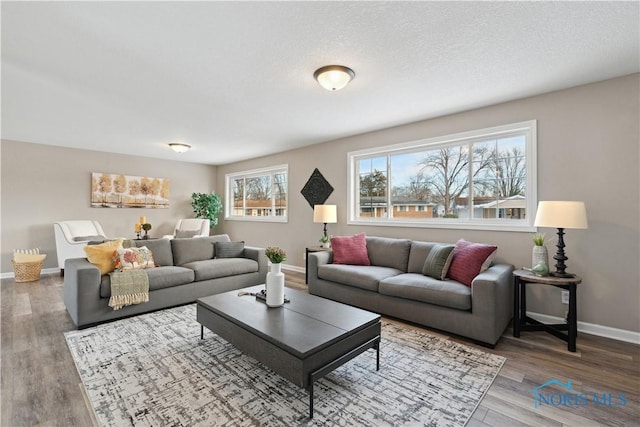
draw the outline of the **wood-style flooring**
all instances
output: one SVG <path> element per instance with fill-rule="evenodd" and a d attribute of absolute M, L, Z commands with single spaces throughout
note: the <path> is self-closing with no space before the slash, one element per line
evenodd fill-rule
<path fill-rule="evenodd" d="M 484 350 L 507 357 L 505 365 L 476 410 L 467 426 L 590 426 L 594 425 L 623 426 L 640 425 L 640 346 L 585 334 L 579 334 L 576 353 L 568 352 L 565 343 L 544 332 L 524 332 L 520 339 L 514 339 L 508 329 L 494 349 L 480 347 Z M 63 279 L 55 274 L 43 275 L 38 282 L 17 283 L 12 279 L 3 279 L 0 284 L 1 322 L 1 353 L 0 426 L 92 426 L 93 421 L 84 399 L 81 382 L 62 333 L 75 328 L 63 305 Z M 574 391 L 590 397 L 586 405 L 544 405 L 534 408 L 534 389 L 552 379 L 565 383 L 570 380 Z M 600 396 L 610 393 L 616 398 L 622 393 L 626 404 L 622 406 L 596 405 L 591 398 L 595 392 Z M 306 290 L 304 274 L 285 270 L 288 286 Z M 392 319 L 386 320 L 422 330 L 471 346 L 476 346 L 467 340 Z M 547 390 L 563 393 L 558 387 Z"/>

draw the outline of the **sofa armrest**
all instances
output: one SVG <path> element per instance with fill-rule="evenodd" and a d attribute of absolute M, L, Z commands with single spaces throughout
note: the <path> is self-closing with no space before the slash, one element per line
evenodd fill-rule
<path fill-rule="evenodd" d="M 265 248 L 254 247 L 250 246 L 245 246 L 243 258 L 251 259 L 258 262 L 259 269 L 258 272 L 261 278 L 261 281 L 266 281 L 266 276 L 268 269 L 268 261 L 265 252 Z"/>
<path fill-rule="evenodd" d="M 513 316 L 513 276 L 514 266 L 506 264 L 497 264 L 492 266 L 484 272 L 480 273 L 472 282 L 472 312 L 475 314 L 486 315 L 499 321 L 507 321 Z"/>
<path fill-rule="evenodd" d="M 70 258 L 65 261 L 64 290 L 64 301 L 66 308 L 76 325 L 79 325 L 79 313 L 81 307 L 92 307 L 100 297 L 100 293 L 101 275 L 99 269 L 85 258 Z"/>
<path fill-rule="evenodd" d="M 311 252 L 308 254 L 307 265 L 307 277 L 309 285 L 317 283 L 318 277 L 318 270 L 319 266 L 332 263 L 333 257 L 333 252 L 330 250 L 328 251 Z"/>

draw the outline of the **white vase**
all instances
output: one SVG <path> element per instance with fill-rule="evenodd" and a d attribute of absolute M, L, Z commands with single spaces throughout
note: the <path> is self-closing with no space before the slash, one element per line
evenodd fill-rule
<path fill-rule="evenodd" d="M 547 266 L 549 266 L 548 253 L 546 246 L 539 246 L 535 245 L 534 247 L 533 245 L 532 256 L 532 265 L 530 266 L 534 267 L 543 261 L 545 262 Z"/>
<path fill-rule="evenodd" d="M 281 263 L 275 263 L 271 265 L 271 270 L 267 273 L 266 280 L 266 304 L 270 307 L 278 307 L 284 305 L 284 287 L 285 275 L 281 271 Z"/>

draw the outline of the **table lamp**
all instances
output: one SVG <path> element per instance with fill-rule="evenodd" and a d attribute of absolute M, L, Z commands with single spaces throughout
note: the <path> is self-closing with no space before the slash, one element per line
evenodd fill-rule
<path fill-rule="evenodd" d="M 328 239 L 327 230 L 327 223 L 337 223 L 337 210 L 336 205 L 314 205 L 314 223 L 324 223 L 323 236 L 325 241 Z"/>
<path fill-rule="evenodd" d="M 586 211 L 584 202 L 574 201 L 542 201 L 539 202 L 534 224 L 537 227 L 549 227 L 558 229 L 557 234 L 558 235 L 556 256 L 552 257 L 556 260 L 556 271 L 549 274 L 556 277 L 574 277 L 576 275 L 564 272 L 566 268 L 565 261 L 569 259 L 565 255 L 564 248 L 565 246 L 563 238 L 565 228 L 572 229 L 588 229 Z"/>

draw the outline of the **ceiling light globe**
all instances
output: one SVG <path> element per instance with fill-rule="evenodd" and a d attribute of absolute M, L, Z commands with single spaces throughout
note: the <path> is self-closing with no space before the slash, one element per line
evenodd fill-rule
<path fill-rule="evenodd" d="M 172 143 L 168 144 L 173 150 L 174 151 L 178 153 L 183 153 L 189 150 L 191 147 L 190 145 L 182 143 Z"/>
<path fill-rule="evenodd" d="M 336 91 L 343 88 L 355 77 L 355 73 L 348 67 L 337 65 L 331 65 L 319 68 L 321 69 L 315 70 L 314 77 L 322 87 L 330 91 Z"/>

